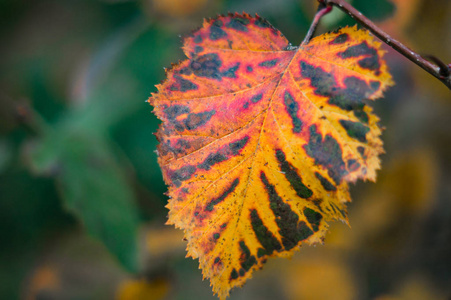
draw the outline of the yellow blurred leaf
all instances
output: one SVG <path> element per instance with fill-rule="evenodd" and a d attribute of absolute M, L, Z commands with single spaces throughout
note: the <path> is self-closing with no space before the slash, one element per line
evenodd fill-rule
<path fill-rule="evenodd" d="M 387 236 L 387 232 L 391 233 L 390 238 L 393 238 L 395 228 L 411 223 L 428 213 L 436 197 L 436 187 L 438 180 L 438 163 L 435 158 L 435 153 L 429 149 L 419 148 L 406 153 L 404 152 L 393 158 L 383 169 L 380 173 L 378 183 L 367 188 L 362 193 L 364 197 L 361 201 L 357 201 L 350 214 L 350 219 L 353 224 L 360 224 L 348 230 L 343 226 L 335 226 L 328 237 L 328 244 L 340 247 L 342 249 L 354 249 L 366 243 L 376 237 L 385 237 L 385 242 L 378 241 L 372 246 L 372 250 L 379 249 L 376 251 L 381 251 L 387 246 L 393 246 Z"/>
<path fill-rule="evenodd" d="M 341 258 L 337 256 L 330 256 L 314 254 L 305 258 L 293 260 L 288 267 L 285 273 L 283 282 L 288 298 L 293 300 L 304 299 L 314 300 L 317 299 L 330 299 L 339 300 L 356 299 L 357 291 L 354 278 L 349 268 Z"/>
<path fill-rule="evenodd" d="M 435 197 L 436 185 L 438 181 L 438 163 L 436 160 L 436 155 L 431 149 L 416 149 L 408 153 L 404 153 L 398 158 L 393 161 L 392 165 L 388 166 L 386 172 L 380 179 L 381 185 L 393 196 L 397 203 L 402 209 L 406 209 L 414 213 L 420 213 L 426 210 L 431 205 L 432 201 Z"/>
<path fill-rule="evenodd" d="M 154 10 L 165 15 L 176 17 L 181 17 L 186 16 L 192 14 L 203 7 L 204 7 L 208 0 L 151 0 Z"/>
<path fill-rule="evenodd" d="M 170 285 L 168 281 L 164 279 L 160 279 L 154 280 L 149 282 L 143 279 L 134 280 L 130 279 L 123 282 L 120 286 L 118 290 L 117 296 L 117 300 L 156 300 L 163 299 L 168 293 Z"/>

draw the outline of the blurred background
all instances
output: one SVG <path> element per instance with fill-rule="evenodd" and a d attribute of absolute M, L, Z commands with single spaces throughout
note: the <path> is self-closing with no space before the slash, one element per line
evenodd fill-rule
<path fill-rule="evenodd" d="M 166 225 L 166 191 L 154 152 L 157 142 L 153 134 L 160 124 L 145 101 L 164 77 L 164 68 L 183 58 L 180 37 L 201 26 L 203 18 L 230 12 L 256 13 L 267 19 L 295 45 L 301 43 L 318 5 L 315 0 L 134 0 L 0 0 L 0 299 L 215 299 L 207 281 L 203 281 L 198 262 L 186 257 L 182 232 Z M 332 223 L 324 246 L 304 247 L 290 259 L 273 259 L 242 288 L 233 290 L 230 299 L 451 299 L 451 93 L 443 84 L 387 47 L 386 58 L 396 83 L 374 106 L 385 129 L 383 136 L 386 151 L 377 183 L 360 182 L 351 187 L 353 201 L 349 206 L 350 228 L 340 223 Z M 447 63 L 451 62 L 451 0 L 352 0 L 353 5 L 391 34 L 422 54 L 433 54 Z M 335 8 L 321 23 L 318 34 L 355 22 Z"/>

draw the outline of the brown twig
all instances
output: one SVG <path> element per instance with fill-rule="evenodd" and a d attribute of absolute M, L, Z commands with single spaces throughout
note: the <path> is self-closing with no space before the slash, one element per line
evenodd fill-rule
<path fill-rule="evenodd" d="M 422 68 L 442 82 L 451 90 L 451 76 L 450 65 L 447 65 L 435 57 L 429 61 L 397 40 L 393 38 L 376 25 L 370 20 L 364 16 L 350 4 L 343 0 L 317 0 L 319 3 L 319 9 L 312 23 L 313 32 L 317 25 L 318 25 L 319 19 L 328 12 L 324 13 L 326 7 L 336 6 L 356 20 L 363 26 L 365 27 L 382 41 L 407 58 Z"/>

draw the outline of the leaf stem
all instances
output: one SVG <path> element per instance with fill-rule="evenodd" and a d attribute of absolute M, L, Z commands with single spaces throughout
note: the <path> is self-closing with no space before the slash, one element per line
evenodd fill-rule
<path fill-rule="evenodd" d="M 448 87 L 451 91 L 451 64 L 447 65 L 437 58 L 433 56 L 428 56 L 431 61 L 426 59 L 397 40 L 393 38 L 352 6 L 344 0 L 317 0 L 319 3 L 319 9 L 312 23 L 309 33 L 314 25 L 313 32 L 317 25 L 318 25 L 319 19 L 328 12 L 324 13 L 325 7 L 329 7 L 336 6 L 349 15 L 357 21 L 385 43 L 404 56 L 411 61 L 416 64 L 435 77 Z"/>
<path fill-rule="evenodd" d="M 305 45 L 309 43 L 315 32 L 321 18 L 332 10 L 332 6 L 327 6 L 327 5 L 320 2 L 317 12 L 315 15 L 314 19 L 301 45 Z"/>

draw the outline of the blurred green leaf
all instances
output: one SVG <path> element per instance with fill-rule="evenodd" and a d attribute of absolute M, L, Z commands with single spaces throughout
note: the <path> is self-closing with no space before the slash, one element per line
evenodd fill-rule
<path fill-rule="evenodd" d="M 13 157 L 13 155 L 12 151 L 13 151 L 11 143 L 6 139 L 0 139 L 0 174 L 3 173 L 10 163 Z"/>
<path fill-rule="evenodd" d="M 72 123 L 67 123 L 50 131 L 32 149 L 30 153 L 31 166 L 37 173 L 54 175 L 66 209 L 78 218 L 92 235 L 101 240 L 128 270 L 136 271 L 137 233 L 139 221 L 132 191 L 111 150 L 108 140 L 97 134 L 92 134 L 78 127 L 71 127 Z"/>
<path fill-rule="evenodd" d="M 395 10 L 396 10 L 395 6 L 392 1 L 388 0 L 366 1 L 368 0 L 358 0 L 353 2 L 354 7 L 361 12 L 367 17 L 373 21 L 376 22 L 382 21 L 392 16 Z"/>
<path fill-rule="evenodd" d="M 136 272 L 137 242 L 137 231 L 139 223 L 138 211 L 133 193 L 119 162 L 112 150 L 112 145 L 108 137 L 108 129 L 118 121 L 137 109 L 142 101 L 129 101 L 130 96 L 135 89 L 135 84 L 127 74 L 110 74 L 119 57 L 148 26 L 146 20 L 139 16 L 131 22 L 114 33 L 94 55 L 87 70 L 81 74 L 82 88 L 77 92 L 66 112 L 60 115 L 59 121 L 51 126 L 43 126 L 42 136 L 30 149 L 29 154 L 30 166 L 36 173 L 49 175 L 55 177 L 60 194 L 67 210 L 77 217 L 83 224 L 89 233 L 101 240 L 128 270 Z"/>
<path fill-rule="evenodd" d="M 396 8 L 392 1 L 388 0 L 354 0 L 349 2 L 359 11 L 365 16 L 369 19 L 374 22 L 380 22 L 392 17 L 396 9 Z M 331 14 L 321 20 L 321 23 L 325 25 L 328 30 L 332 30 L 339 26 L 352 26 L 356 24 L 356 21 L 339 9 L 338 8 L 334 8 Z"/>

